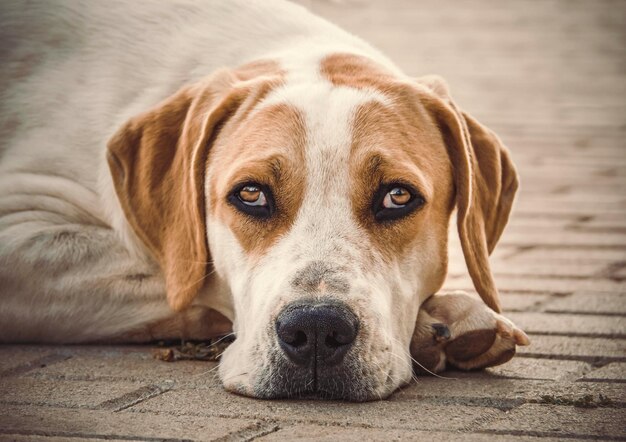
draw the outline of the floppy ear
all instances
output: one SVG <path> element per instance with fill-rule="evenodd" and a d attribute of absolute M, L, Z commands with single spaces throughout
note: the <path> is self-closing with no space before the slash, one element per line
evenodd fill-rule
<path fill-rule="evenodd" d="M 418 80 L 437 98 L 426 101 L 442 131 L 454 171 L 456 192 L 457 225 L 466 264 L 475 287 L 484 302 L 496 312 L 502 311 L 499 297 L 490 268 L 488 257 L 495 247 L 507 223 L 518 184 L 518 177 L 508 151 L 494 133 L 457 107 L 450 98 L 447 85 L 439 77 L 429 76 Z"/>
<path fill-rule="evenodd" d="M 181 310 L 188 306 L 204 283 L 210 259 L 206 240 L 205 217 L 204 177 L 208 152 L 218 126 L 235 108 L 238 99 L 230 92 L 234 81 L 229 71 L 220 71 L 205 81 L 182 89 L 151 110 L 131 119 L 114 135 L 108 144 L 108 161 L 117 195 L 127 218 L 136 233 L 158 260 L 165 277 L 168 303 L 175 310 Z"/>

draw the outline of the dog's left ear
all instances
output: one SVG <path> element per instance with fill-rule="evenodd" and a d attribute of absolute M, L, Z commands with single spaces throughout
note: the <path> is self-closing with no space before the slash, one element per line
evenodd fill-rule
<path fill-rule="evenodd" d="M 448 87 L 442 79 L 436 76 L 429 76 L 418 79 L 418 83 L 426 87 L 430 96 L 423 101 L 431 112 L 442 133 L 453 166 L 455 179 L 457 215 L 457 225 L 465 260 L 476 290 L 487 305 L 497 312 L 502 311 L 499 297 L 490 268 L 488 257 L 495 247 L 507 223 L 518 186 L 518 177 L 508 151 L 494 133 L 457 107 L 450 97 Z"/>
<path fill-rule="evenodd" d="M 108 144 L 108 161 L 116 192 L 126 216 L 134 231 L 156 258 L 164 274 L 168 301 L 173 310 L 181 310 L 188 306 L 204 283 L 210 261 L 205 230 L 205 209 L 204 180 L 207 157 L 212 142 L 220 125 L 235 108 L 238 97 L 231 92 L 234 79 L 229 71 L 224 70 L 216 73 L 207 80 L 185 87 L 152 109 L 133 118 L 117 131 Z"/>

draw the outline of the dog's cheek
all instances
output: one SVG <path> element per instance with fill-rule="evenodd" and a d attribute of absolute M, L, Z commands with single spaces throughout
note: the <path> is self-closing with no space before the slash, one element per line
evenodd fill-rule
<path fill-rule="evenodd" d="M 404 287 L 411 286 L 413 291 L 414 301 L 419 305 L 432 295 L 440 290 L 444 283 L 447 275 L 448 265 L 448 251 L 447 234 L 443 234 L 442 229 L 436 228 L 422 232 L 422 237 L 415 241 L 414 246 L 399 261 L 402 276 L 399 282 Z"/>
<path fill-rule="evenodd" d="M 219 372 L 219 376 L 226 390 L 232 392 L 253 397 L 254 392 L 250 382 L 251 375 L 249 372 L 249 365 L 246 361 L 246 358 L 241 357 L 240 347 L 236 341 L 229 346 L 223 354 L 220 360 Z"/>

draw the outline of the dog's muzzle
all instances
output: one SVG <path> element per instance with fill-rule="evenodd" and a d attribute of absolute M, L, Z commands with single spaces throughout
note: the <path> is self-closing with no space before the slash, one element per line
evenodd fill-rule
<path fill-rule="evenodd" d="M 366 325 L 362 320 L 347 304 L 334 298 L 322 297 L 301 299 L 285 306 L 276 317 L 271 331 L 275 345 L 268 351 L 267 362 L 261 369 L 254 387 L 255 396 L 271 399 L 286 398 L 318 398 L 363 401 L 380 398 L 379 392 L 386 388 L 386 379 L 394 379 L 383 374 L 379 364 L 370 361 L 382 355 L 372 355 L 364 354 L 369 348 Z"/>
<path fill-rule="evenodd" d="M 307 367 L 312 370 L 314 376 L 320 376 L 329 368 L 341 364 L 346 354 L 352 346 L 357 336 L 359 323 L 356 317 L 349 308 L 341 303 L 318 303 L 311 301 L 303 303 L 292 304 L 286 307 L 279 315 L 276 321 L 276 331 L 280 347 L 289 360 L 300 367 Z"/>

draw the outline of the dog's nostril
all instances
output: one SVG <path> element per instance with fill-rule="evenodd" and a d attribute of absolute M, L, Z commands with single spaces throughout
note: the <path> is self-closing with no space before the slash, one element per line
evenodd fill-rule
<path fill-rule="evenodd" d="M 334 331 L 326 337 L 325 342 L 326 346 L 332 348 L 336 348 L 341 346 L 350 344 L 354 340 L 353 336 L 339 334 L 338 332 Z"/>
<path fill-rule="evenodd" d="M 333 348 L 335 348 L 341 345 L 337 340 L 336 337 L 336 333 L 332 333 L 332 334 L 327 336 L 325 340 L 326 347 L 327 346 Z"/>
<path fill-rule="evenodd" d="M 277 321 L 276 326 L 279 338 L 282 342 L 289 345 L 293 347 L 301 347 L 307 344 L 308 339 L 306 333 L 297 327 L 290 326 L 289 324 L 283 324 L 279 321 Z"/>
<path fill-rule="evenodd" d="M 289 344 L 295 347 L 300 347 L 307 344 L 308 339 L 306 333 L 302 331 L 297 331 L 294 336 L 291 342 L 285 341 Z"/>

